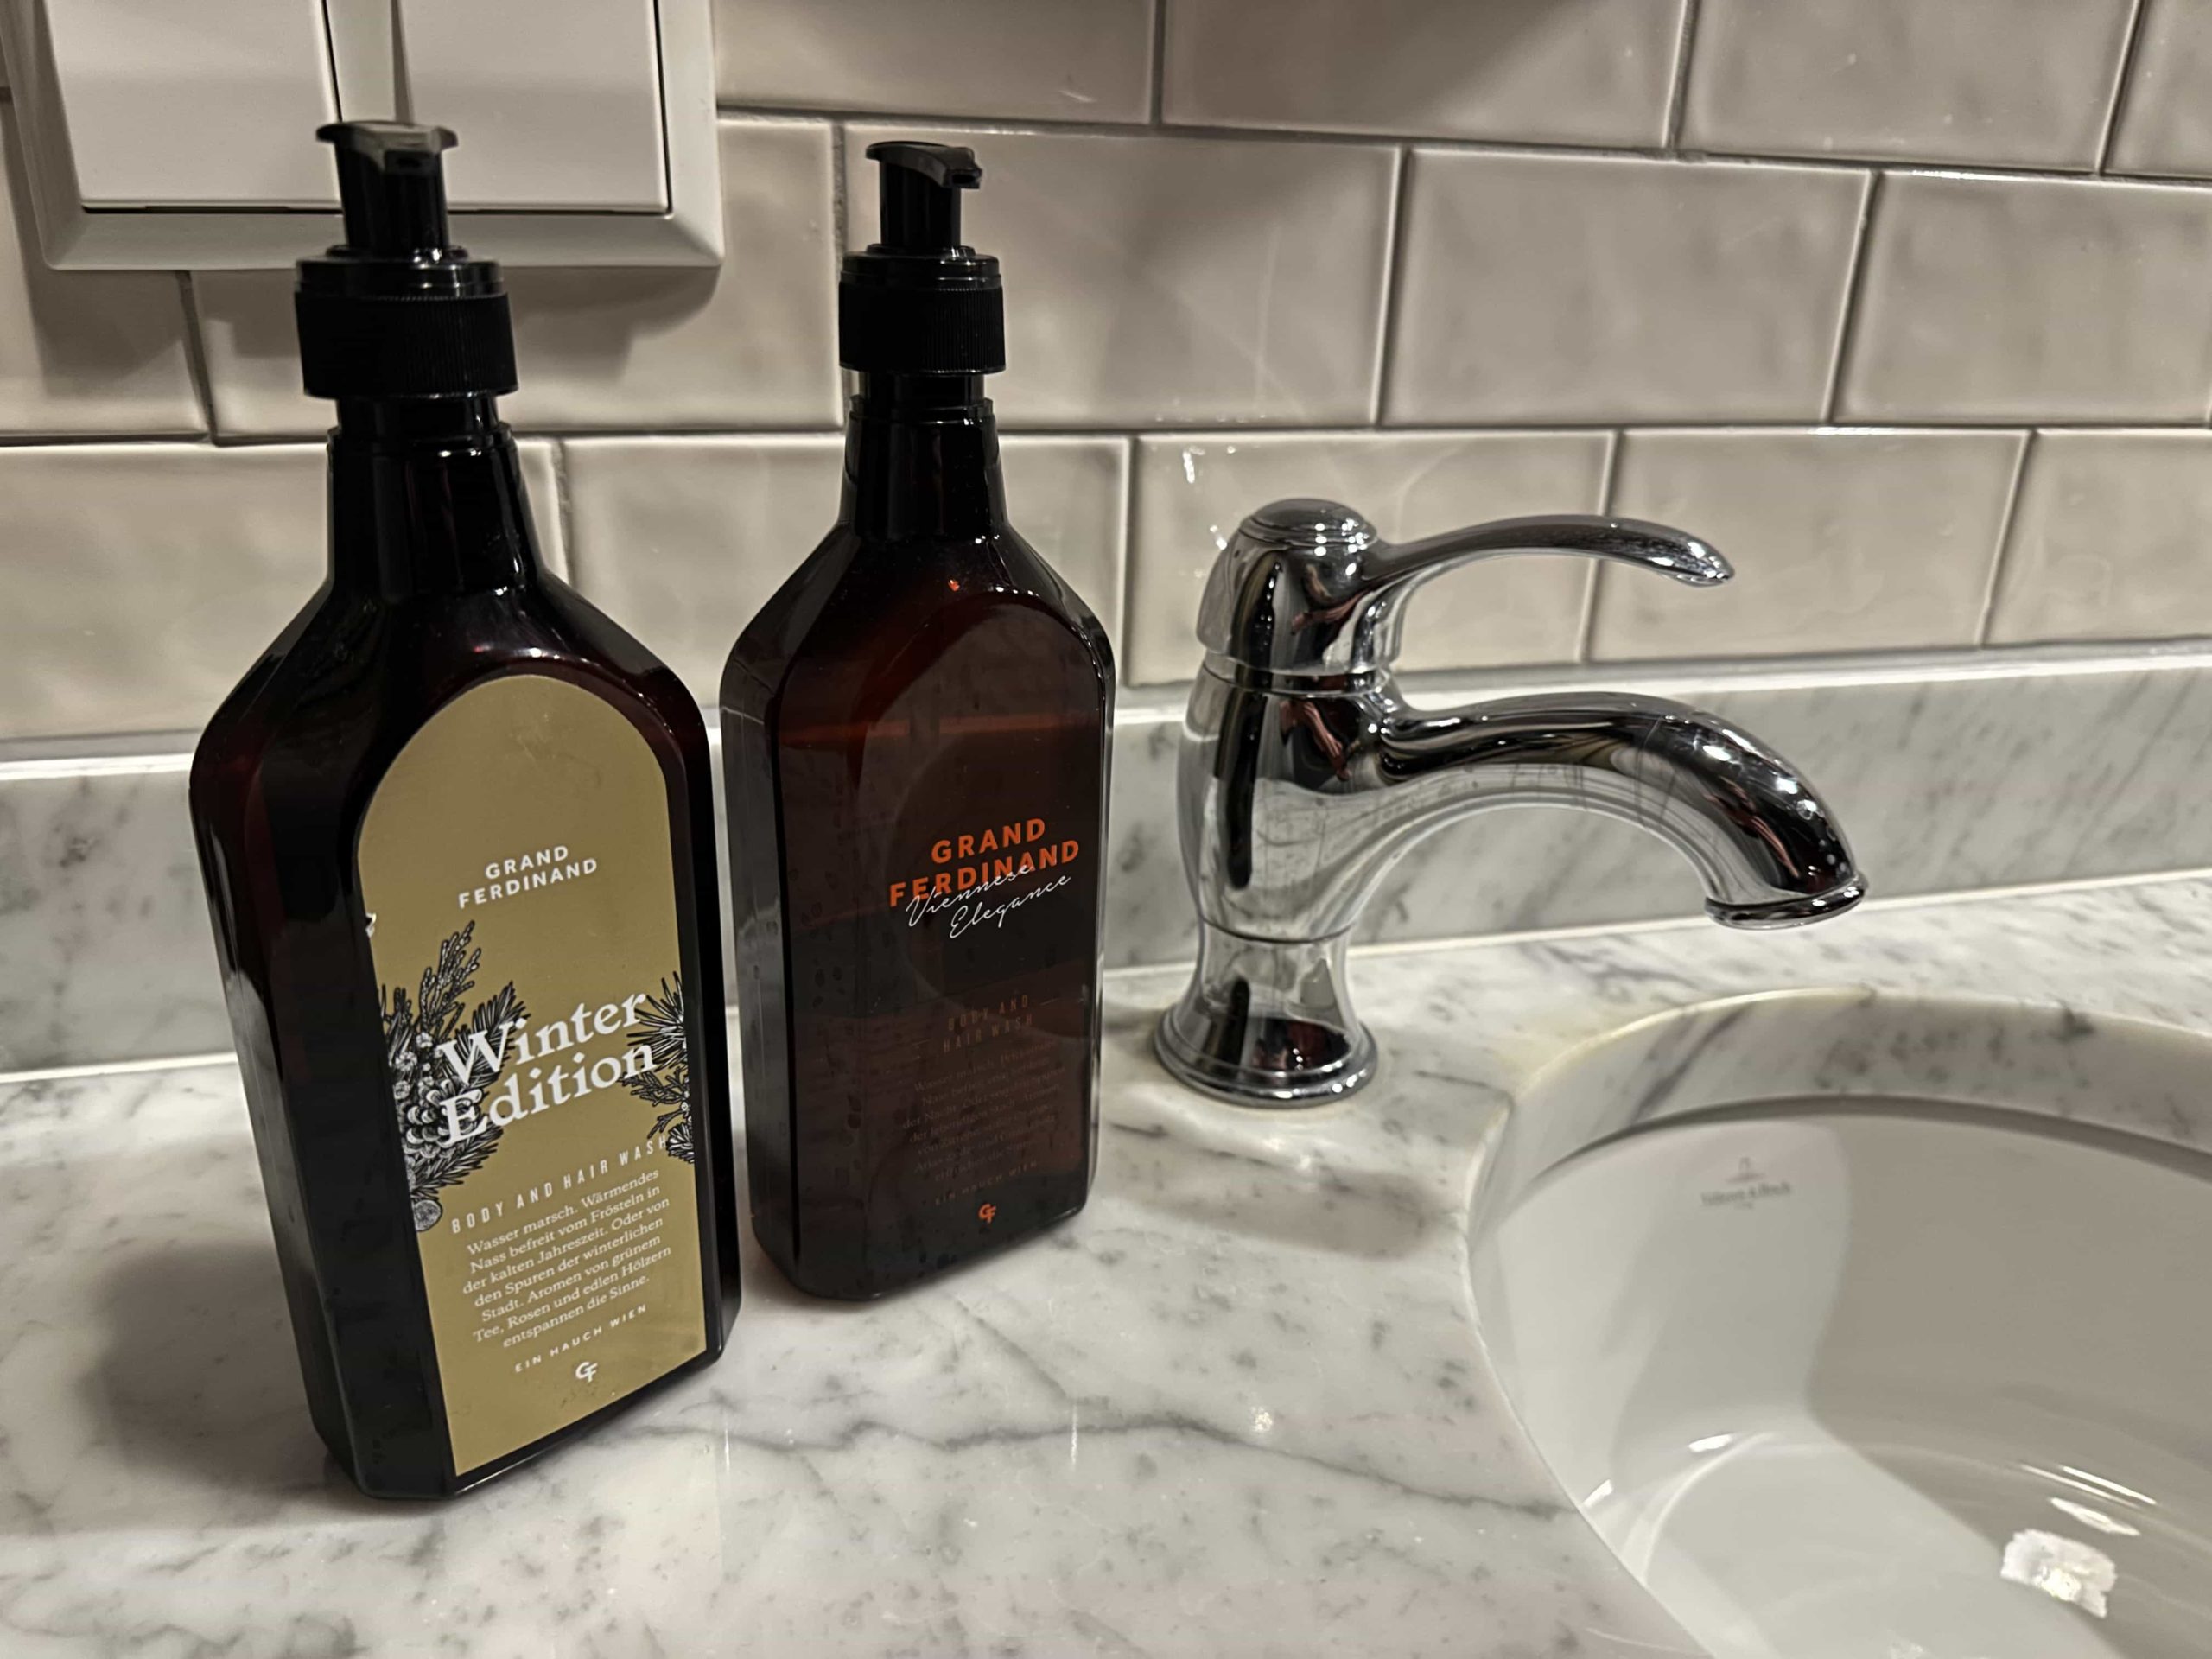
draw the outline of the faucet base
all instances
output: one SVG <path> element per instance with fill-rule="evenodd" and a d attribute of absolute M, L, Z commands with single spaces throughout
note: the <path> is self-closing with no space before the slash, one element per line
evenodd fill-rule
<path fill-rule="evenodd" d="M 1285 942 L 1246 938 L 1202 923 L 1199 959 L 1182 998 L 1162 1015 L 1154 1033 L 1154 1050 L 1165 1069 L 1185 1085 L 1237 1104 L 1262 1108 L 1306 1108 L 1349 1096 L 1374 1077 L 1379 1053 L 1374 1039 L 1352 1012 L 1344 978 L 1346 933 L 1323 940 Z"/>

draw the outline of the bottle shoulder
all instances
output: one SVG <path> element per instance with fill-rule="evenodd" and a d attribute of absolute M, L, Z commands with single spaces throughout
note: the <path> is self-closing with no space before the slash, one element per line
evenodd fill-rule
<path fill-rule="evenodd" d="M 541 674 L 576 685 L 622 709 L 670 770 L 708 765 L 705 733 L 696 701 L 666 665 L 563 583 L 548 575 L 527 588 L 391 604 L 326 589 L 272 645 L 208 721 L 195 751 L 191 784 L 195 810 L 212 810 L 219 798 L 253 798 L 270 812 L 285 808 L 343 819 L 362 806 L 378 779 L 411 738 L 454 701 L 487 681 L 518 674 Z"/>
<path fill-rule="evenodd" d="M 797 681 L 865 678 L 877 684 L 925 672 L 963 638 L 982 630 L 1004 631 L 1009 617 L 1020 616 L 1036 651 L 1039 641 L 1058 634 L 1069 658 L 1082 659 L 1109 702 L 1115 675 L 1111 646 L 1103 626 L 1088 604 L 1023 537 L 1010 529 L 965 541 L 869 543 L 841 524 L 749 622 L 729 655 L 721 687 L 724 711 L 759 716 Z"/>

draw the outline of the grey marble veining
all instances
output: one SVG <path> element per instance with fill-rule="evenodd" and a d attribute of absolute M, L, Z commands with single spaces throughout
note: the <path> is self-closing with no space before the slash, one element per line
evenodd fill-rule
<path fill-rule="evenodd" d="M 1178 1090 L 1149 1058 L 1148 1023 L 1179 986 L 1172 970 L 1112 980 L 1102 1171 L 1090 1207 L 1039 1243 L 864 1309 L 804 1301 L 755 1257 L 728 1356 L 589 1440 L 442 1508 L 369 1503 L 328 1467 L 307 1422 L 234 1071 L 219 1064 L 22 1083 L 0 1092 L 0 1649 L 12 1656 L 607 1655 L 740 1651 L 833 1655 L 1586 1655 L 1628 1659 L 1694 1652 L 1586 1527 L 1522 1437 L 1473 1332 L 1464 1250 L 1470 1192 L 1510 1109 L 1562 1110 L 1555 1061 L 1578 1053 L 1591 1122 L 1764 1086 L 1863 1087 L 2031 1102 L 2206 1145 L 2212 1105 L 2181 1082 L 2205 1073 L 2207 1039 L 2120 1031 L 2119 1016 L 2212 1027 L 2212 879 L 1868 909 L 1798 934 L 1736 936 L 1701 925 L 1359 955 L 1353 973 L 1387 1057 L 1379 1082 L 1350 1105 L 1294 1116 L 1238 1112 Z M 1967 994 L 2037 1005 L 2026 1014 L 1919 1000 Z"/>
<path fill-rule="evenodd" d="M 1868 664 L 1772 677 L 1605 677 L 1605 684 L 1662 692 L 1740 721 L 1801 765 L 1837 810 L 1878 894 L 1899 896 L 2212 867 L 2212 817 L 2200 810 L 2201 779 L 2212 771 L 2212 659 L 2199 654 L 2089 661 L 2019 658 L 1916 672 Z M 136 761 L 0 763 L 0 1071 L 221 1051 L 229 1046 L 185 811 L 182 742 Z M 1439 831 L 1396 863 L 1367 910 L 1359 938 L 1371 943 L 1431 940 L 1697 915 L 1700 899 L 1693 874 L 1662 845 L 1627 826 L 1588 814 L 1531 810 L 1487 814 Z M 1141 697 L 1116 728 L 1106 951 L 1111 967 L 1187 961 L 1196 937 L 1174 830 L 1174 742 L 1180 713 Z"/>
<path fill-rule="evenodd" d="M 186 775 L 180 756 L 93 763 L 77 770 L 37 764 L 0 766 L 0 1071 L 90 1061 L 217 1052 L 230 1046 L 216 965 L 187 814 Z"/>

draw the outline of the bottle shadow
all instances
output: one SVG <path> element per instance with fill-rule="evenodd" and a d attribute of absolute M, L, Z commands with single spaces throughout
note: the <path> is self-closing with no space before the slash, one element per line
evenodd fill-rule
<path fill-rule="evenodd" d="M 264 1238 L 208 1241 L 133 1253 L 108 1267 L 99 1282 L 94 1318 L 105 1339 L 75 1391 L 82 1448 L 64 1490 L 39 1510 L 38 1529 L 84 1531 L 166 1523 L 217 1528 L 384 1512 L 388 1507 L 359 1495 L 328 1457 L 309 1420 L 274 1253 Z"/>

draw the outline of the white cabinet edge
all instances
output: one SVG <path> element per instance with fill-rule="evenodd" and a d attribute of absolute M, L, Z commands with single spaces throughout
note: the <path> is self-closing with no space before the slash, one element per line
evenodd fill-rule
<path fill-rule="evenodd" d="M 282 269 L 341 239 L 334 212 L 86 210 L 79 198 L 40 0 L 5 0 L 0 20 L 24 166 L 44 257 L 56 269 Z M 512 265 L 626 266 L 715 265 L 724 252 L 710 0 L 657 0 L 671 208 L 664 214 L 457 211 L 452 217 L 456 236 L 471 251 Z"/>

